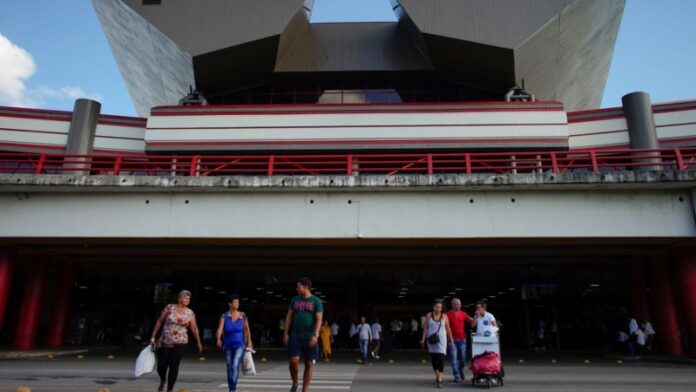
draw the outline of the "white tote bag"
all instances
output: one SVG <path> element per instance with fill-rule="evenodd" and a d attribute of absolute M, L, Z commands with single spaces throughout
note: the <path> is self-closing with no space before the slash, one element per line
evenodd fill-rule
<path fill-rule="evenodd" d="M 135 372 L 134 370 L 135 377 L 139 377 L 142 375 L 150 373 L 155 369 L 156 361 L 156 356 L 154 351 L 152 347 L 149 345 L 140 352 L 140 353 L 136 361 L 135 366 Z"/>
<path fill-rule="evenodd" d="M 244 355 L 242 363 L 242 371 L 245 376 L 255 375 L 256 374 L 255 363 L 254 365 L 253 355 L 254 351 L 247 350 Z"/>

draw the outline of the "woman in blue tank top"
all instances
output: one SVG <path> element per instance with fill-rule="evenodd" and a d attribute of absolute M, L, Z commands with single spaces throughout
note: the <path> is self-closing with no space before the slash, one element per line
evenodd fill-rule
<path fill-rule="evenodd" d="M 253 348 L 248 320 L 245 314 L 239 311 L 239 296 L 232 294 L 229 300 L 229 311 L 223 314 L 220 319 L 216 336 L 217 338 L 217 346 L 224 350 L 227 365 L 228 383 L 230 392 L 236 391 L 237 382 L 239 377 L 241 362 L 243 356 L 246 349 L 252 350 Z"/>

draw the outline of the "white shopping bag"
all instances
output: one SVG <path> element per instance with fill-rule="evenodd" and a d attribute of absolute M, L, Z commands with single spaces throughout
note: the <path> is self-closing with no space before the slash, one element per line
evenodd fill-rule
<path fill-rule="evenodd" d="M 156 362 L 156 358 L 155 353 L 151 345 L 147 345 L 140 353 L 136 361 L 134 374 L 136 378 L 142 375 L 150 373 L 155 369 Z"/>
<path fill-rule="evenodd" d="M 256 352 L 248 350 L 246 350 L 244 355 L 242 363 L 242 371 L 245 376 L 255 375 L 256 373 L 255 366 L 252 354 Z"/>

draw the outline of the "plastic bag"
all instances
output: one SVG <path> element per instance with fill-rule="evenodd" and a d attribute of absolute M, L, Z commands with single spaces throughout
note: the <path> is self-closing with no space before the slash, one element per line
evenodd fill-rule
<path fill-rule="evenodd" d="M 256 371 L 254 362 L 253 357 L 253 351 L 247 350 L 244 355 L 243 357 L 242 364 L 242 371 L 245 376 L 255 375 Z"/>
<path fill-rule="evenodd" d="M 501 369 L 502 365 L 500 355 L 494 352 L 487 351 L 483 353 L 474 357 L 470 366 L 470 368 L 474 375 L 483 374 L 496 374 L 501 373 Z"/>
<path fill-rule="evenodd" d="M 156 361 L 156 356 L 154 351 L 152 347 L 149 345 L 140 352 L 140 353 L 136 361 L 135 366 L 135 372 L 134 370 L 135 377 L 150 373 L 155 369 Z"/>

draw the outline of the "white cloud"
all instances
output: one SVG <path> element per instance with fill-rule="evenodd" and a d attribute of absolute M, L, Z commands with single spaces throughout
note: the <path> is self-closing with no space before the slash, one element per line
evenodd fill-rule
<path fill-rule="evenodd" d="M 41 86 L 38 88 L 31 91 L 31 95 L 36 98 L 41 100 L 49 98 L 51 99 L 66 100 L 74 100 L 80 98 L 85 98 L 99 101 L 103 101 L 103 96 L 96 94 L 89 94 L 80 87 L 70 86 L 63 87 L 59 89 L 55 89 L 47 86 Z"/>
<path fill-rule="evenodd" d="M 14 44 L 0 33 L 0 103 L 8 104 L 12 106 L 36 106 L 27 96 L 27 89 L 24 82 L 36 72 L 36 66 L 31 54 L 22 48 Z"/>
<path fill-rule="evenodd" d="M 35 74 L 37 67 L 31 54 L 24 49 L 16 45 L 0 33 L 0 105 L 31 107 L 44 107 L 48 104 L 57 104 L 63 107 L 66 102 L 81 98 L 93 99 L 101 102 L 104 98 L 98 94 L 90 94 L 80 87 L 74 86 L 67 86 L 59 88 L 55 88 L 48 86 L 41 86 L 37 88 L 28 88 L 26 82 Z"/>

